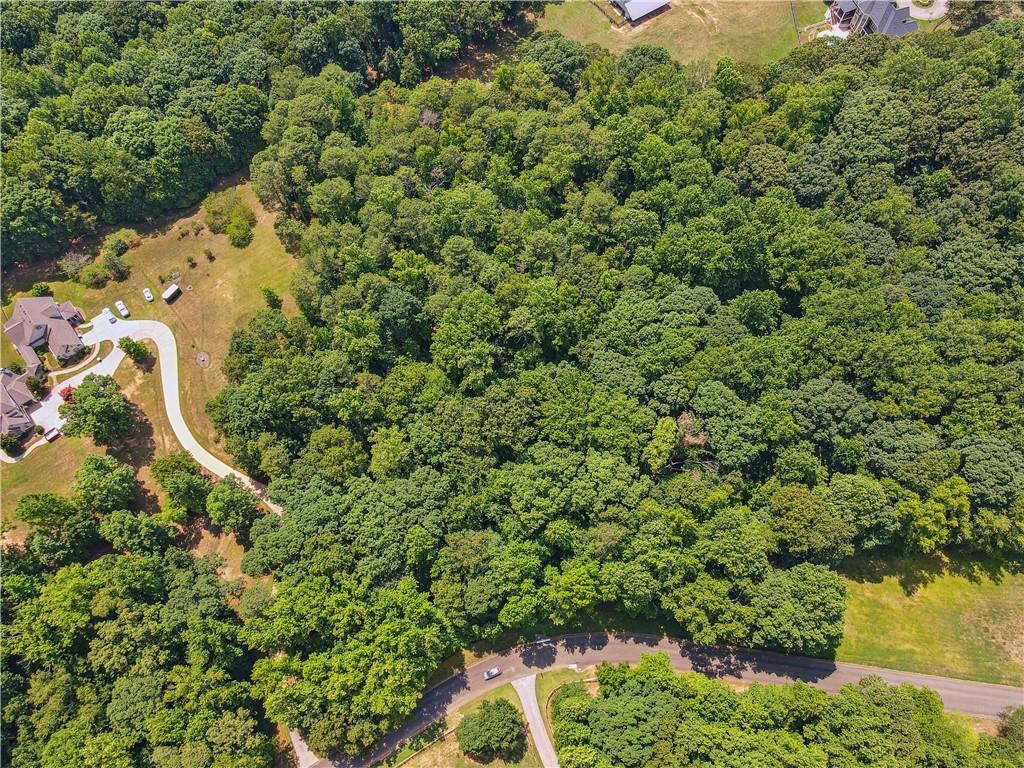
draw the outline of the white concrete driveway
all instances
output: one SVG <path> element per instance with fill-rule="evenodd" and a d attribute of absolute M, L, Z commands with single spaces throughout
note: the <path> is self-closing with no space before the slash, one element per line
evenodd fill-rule
<path fill-rule="evenodd" d="M 201 466 L 217 477 L 233 475 L 257 494 L 269 509 L 280 516 L 282 508 L 268 499 L 265 487 L 227 464 L 204 448 L 191 432 L 182 414 L 179 384 L 179 363 L 174 335 L 170 328 L 161 322 L 149 320 L 125 320 L 107 313 L 101 313 L 91 321 L 93 326 L 82 334 L 83 343 L 94 346 L 103 341 L 111 341 L 115 347 L 108 356 L 52 388 L 50 392 L 31 413 L 35 422 L 46 430 L 52 427 L 61 428 L 65 422 L 58 412 L 63 401 L 58 392 L 68 386 L 77 387 L 88 374 L 112 375 L 126 356 L 117 346 L 119 340 L 126 336 L 136 340 L 149 340 L 155 343 L 158 351 L 161 382 L 168 420 L 179 443 Z M 10 462 L 17 461 L 3 454 L 3 461 Z M 42 447 L 36 443 L 30 448 Z"/>
<path fill-rule="evenodd" d="M 512 681 L 521 702 L 526 716 L 527 723 L 542 763 L 543 768 L 559 768 L 557 755 L 546 726 L 536 695 L 536 673 Z"/>
<path fill-rule="evenodd" d="M 277 514 L 281 514 L 281 507 L 267 499 L 265 487 L 227 464 L 204 448 L 191 432 L 182 414 L 179 383 L 179 362 L 175 338 L 170 328 L 161 322 L 150 320 L 125 320 L 104 313 L 93 319 L 91 329 L 81 335 L 86 344 L 96 344 L 105 339 L 115 344 L 114 352 L 94 367 L 78 374 L 69 381 L 78 381 L 91 373 L 112 373 L 125 356 L 116 346 L 119 339 L 126 336 L 136 340 L 151 340 L 157 347 L 160 363 L 159 368 L 167 416 L 176 437 L 184 449 L 202 466 L 217 477 L 232 475 L 259 495 L 268 508 Z"/>

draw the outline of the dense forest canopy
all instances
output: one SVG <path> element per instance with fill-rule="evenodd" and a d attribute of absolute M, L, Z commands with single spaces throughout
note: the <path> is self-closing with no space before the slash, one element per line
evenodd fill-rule
<path fill-rule="evenodd" d="M 302 260 L 293 286 L 300 317 L 267 310 L 234 338 L 225 370 L 231 382 L 209 409 L 240 465 L 266 478 L 286 514 L 257 521 L 244 565 L 253 575 L 272 573 L 279 588 L 252 641 L 269 656 L 253 672 L 271 717 L 302 726 L 315 748 L 367 746 L 383 717 L 408 710 L 370 692 L 392 688 L 409 701 L 446 650 L 511 629 L 569 626 L 603 607 L 674 619 L 697 641 L 754 644 L 796 653 L 826 653 L 840 640 L 845 589 L 833 566 L 853 554 L 957 548 L 1016 560 L 1024 549 L 1024 221 L 1021 23 L 990 27 L 962 39 L 941 33 L 896 41 L 877 36 L 803 47 L 764 70 L 721 60 L 710 74 L 678 67 L 663 50 L 638 45 L 618 57 L 544 35 L 489 82 L 431 80 L 411 90 L 389 84 L 354 99 L 341 69 L 330 64 L 271 109 L 251 171 L 263 202 L 281 208 L 278 231 Z M 334 601 L 363 609 L 338 615 Z"/>
<path fill-rule="evenodd" d="M 666 655 L 644 656 L 636 667 L 604 665 L 598 668 L 599 694 L 591 697 L 580 682 L 559 689 L 552 701 L 554 739 L 562 768 L 673 768 L 677 766 L 736 768 L 825 768 L 829 766 L 961 766 L 965 768 L 1013 768 L 1024 756 L 1020 714 L 1002 721 L 997 737 L 976 737 L 961 723 L 946 715 L 935 692 L 906 686 L 891 687 L 878 677 L 867 677 L 831 696 L 803 683 L 781 686 L 754 685 L 741 692 L 695 673 L 680 676 L 671 669 Z"/>
<path fill-rule="evenodd" d="M 464 52 L 469 42 L 492 39 L 503 20 L 527 6 L 507 2 L 351 3 L 288 0 L 284 2 L 40 2 L 4 2 L 0 60 L 5 88 L 0 104 L 0 135 L 3 141 L 2 245 L 5 262 L 57 257 L 70 239 L 91 232 L 96 225 L 131 221 L 198 202 L 217 177 L 244 166 L 260 145 L 260 129 L 269 108 L 293 95 L 299 81 L 331 62 L 345 69 L 349 85 L 356 94 L 385 78 L 409 84 Z"/>
<path fill-rule="evenodd" d="M 247 538 L 243 569 L 258 580 L 241 595 L 216 580 L 213 564 L 177 551 L 166 520 L 130 513 L 127 488 L 95 478 L 120 469 L 86 466 L 71 499 L 40 493 L 22 500 L 30 541 L 4 558 L 4 758 L 16 766 L 266 767 L 272 721 L 299 728 L 315 752 L 364 750 L 409 715 L 441 659 L 473 640 L 585 625 L 596 612 L 670 620 L 698 642 L 749 644 L 803 654 L 829 654 L 841 640 L 845 591 L 836 567 L 852 555 L 957 550 L 1014 562 L 1024 556 L 1024 55 L 1024 22 L 998 22 L 959 39 L 946 31 L 896 40 L 874 35 L 802 46 L 768 68 L 721 61 L 711 68 L 677 66 L 663 49 L 637 45 L 617 57 L 549 33 L 532 39 L 487 82 L 419 77 L 497 27 L 507 6 L 462 3 L 81 5 L 4 5 L 4 254 L 40 255 L 100 221 L 118 222 L 197 200 L 217 174 L 244 165 L 298 265 L 293 287 L 298 316 L 268 307 L 234 335 L 223 369 L 229 384 L 208 408 L 238 466 L 268 481 L 284 515 L 256 516 L 254 501 L 229 482 L 213 488 L 184 453 L 152 467 L 178 520 L 204 511 Z M 870 751 L 820 760 L 846 713 L 913 708 L 917 748 L 930 749 L 936 704 L 931 694 L 883 693 L 872 683 L 831 703 L 808 691 L 807 765 L 878 765 Z M 712 744 L 732 714 L 684 691 L 655 711 L 702 719 Z M 743 738 L 796 744 L 794 720 L 748 722 Z M 746 765 L 716 751 L 697 765 Z M 578 733 L 578 741 L 625 765 L 609 748 Z"/>

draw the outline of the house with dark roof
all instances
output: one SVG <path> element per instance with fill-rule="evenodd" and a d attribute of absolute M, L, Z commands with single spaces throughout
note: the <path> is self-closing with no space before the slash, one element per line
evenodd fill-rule
<path fill-rule="evenodd" d="M 627 20 L 634 23 L 654 12 L 669 5 L 669 0 L 612 0 L 612 4 L 616 6 Z"/>
<path fill-rule="evenodd" d="M 911 19 L 909 7 L 898 8 L 895 0 L 832 0 L 829 4 L 829 19 L 834 29 L 846 34 L 876 32 L 893 37 L 901 37 L 919 29 L 917 22 Z"/>
<path fill-rule="evenodd" d="M 47 347 L 56 358 L 71 358 L 84 347 L 75 327 L 84 317 L 81 311 L 69 301 L 58 304 L 50 297 L 29 297 L 17 299 L 10 319 L 4 325 L 3 330 L 25 362 L 29 376 L 39 376 L 42 372 L 42 363 L 36 351 L 40 347 Z"/>
<path fill-rule="evenodd" d="M 27 387 L 28 373 L 15 374 L 3 368 L 0 372 L 0 433 L 19 436 L 33 429 L 35 424 L 28 412 L 38 403 Z"/>

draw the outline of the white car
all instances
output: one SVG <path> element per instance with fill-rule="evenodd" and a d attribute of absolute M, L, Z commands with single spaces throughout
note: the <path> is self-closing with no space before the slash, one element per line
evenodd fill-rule
<path fill-rule="evenodd" d="M 493 667 L 484 671 L 483 678 L 485 681 L 490 680 L 500 675 L 502 671 L 500 667 Z"/>
<path fill-rule="evenodd" d="M 123 318 L 127 318 L 131 315 L 125 304 L 122 300 L 115 301 L 115 306 L 120 314 Z"/>
<path fill-rule="evenodd" d="M 109 307 L 103 307 L 102 314 L 107 316 L 109 323 L 114 324 L 117 320 L 116 316 L 114 316 Z"/>
<path fill-rule="evenodd" d="M 142 291 L 143 296 L 148 303 L 154 301 L 154 295 L 148 287 L 144 287 Z"/>

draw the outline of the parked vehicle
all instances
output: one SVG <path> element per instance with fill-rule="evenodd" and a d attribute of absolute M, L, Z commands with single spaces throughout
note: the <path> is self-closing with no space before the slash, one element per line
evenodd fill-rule
<path fill-rule="evenodd" d="M 172 284 L 161 293 L 162 297 L 165 302 L 169 303 L 181 293 L 179 286 L 176 284 Z"/>
<path fill-rule="evenodd" d="M 103 307 L 102 314 L 108 316 L 108 322 L 112 324 L 117 321 L 117 317 L 114 315 L 109 307 Z"/>
<path fill-rule="evenodd" d="M 484 672 L 483 677 L 484 681 L 493 679 L 498 676 L 502 673 L 501 667 L 492 667 Z"/>
<path fill-rule="evenodd" d="M 127 318 L 131 315 L 125 304 L 122 300 L 117 300 L 115 303 L 115 306 L 120 314 L 123 318 Z"/>
<path fill-rule="evenodd" d="M 148 303 L 154 301 L 154 295 L 148 287 L 144 287 L 142 291 L 143 296 Z"/>

